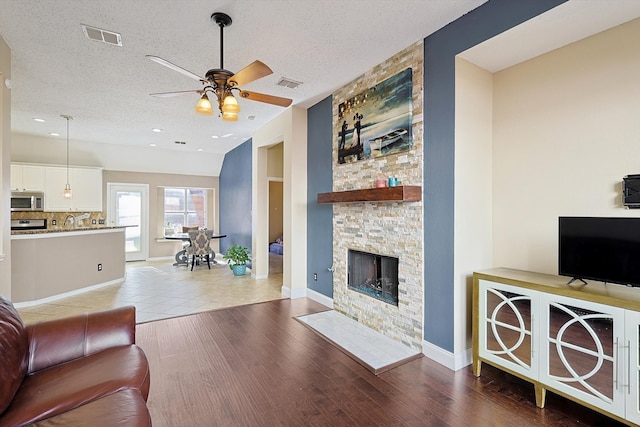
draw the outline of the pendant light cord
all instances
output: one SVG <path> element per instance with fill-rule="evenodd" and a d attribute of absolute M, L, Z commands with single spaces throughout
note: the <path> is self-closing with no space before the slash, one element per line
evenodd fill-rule
<path fill-rule="evenodd" d="M 67 186 L 69 183 L 69 122 L 70 118 L 68 117 L 66 117 L 67 125 L 67 148 L 66 153 L 67 173 Z"/>

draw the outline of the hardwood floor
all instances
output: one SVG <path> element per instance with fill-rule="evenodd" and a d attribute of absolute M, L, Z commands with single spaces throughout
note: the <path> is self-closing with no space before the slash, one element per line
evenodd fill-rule
<path fill-rule="evenodd" d="M 548 395 L 546 409 L 536 408 L 533 385 L 484 364 L 481 378 L 474 378 L 470 367 L 454 372 L 424 357 L 376 376 L 311 330 L 296 320 L 296 316 L 327 310 L 324 306 L 307 299 L 273 301 L 213 311 L 137 325 L 137 341 L 147 354 L 151 367 L 151 390 L 148 403 L 154 426 L 495 426 L 551 426 L 620 425 L 609 418 L 553 394 Z"/>

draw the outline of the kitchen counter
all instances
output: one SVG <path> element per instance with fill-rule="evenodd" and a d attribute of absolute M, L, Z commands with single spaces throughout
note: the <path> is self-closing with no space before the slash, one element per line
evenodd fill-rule
<path fill-rule="evenodd" d="M 59 236 L 63 233 L 69 235 L 80 233 L 102 233 L 126 228 L 128 226 L 101 226 L 97 227 L 81 227 L 65 229 L 64 228 L 46 229 L 24 230 L 11 230 L 11 239 L 32 238 L 46 237 Z"/>
<path fill-rule="evenodd" d="M 13 231 L 11 237 L 12 300 L 17 303 L 24 303 L 28 305 L 73 294 L 79 291 L 122 282 L 125 276 L 125 226 L 106 226 L 100 227 L 70 229 Z"/>

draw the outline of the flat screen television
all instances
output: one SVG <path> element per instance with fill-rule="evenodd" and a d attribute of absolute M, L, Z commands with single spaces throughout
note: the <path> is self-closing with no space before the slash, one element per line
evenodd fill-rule
<path fill-rule="evenodd" d="M 640 218 L 575 217 L 559 217 L 559 274 L 577 279 L 589 279 L 604 282 L 608 282 L 640 287 Z"/>

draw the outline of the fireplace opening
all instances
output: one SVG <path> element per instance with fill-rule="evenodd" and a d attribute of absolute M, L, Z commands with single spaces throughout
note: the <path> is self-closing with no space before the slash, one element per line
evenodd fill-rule
<path fill-rule="evenodd" d="M 348 250 L 348 288 L 382 301 L 394 305 L 398 306 L 398 258 L 391 257 L 375 254 L 353 250 Z"/>

